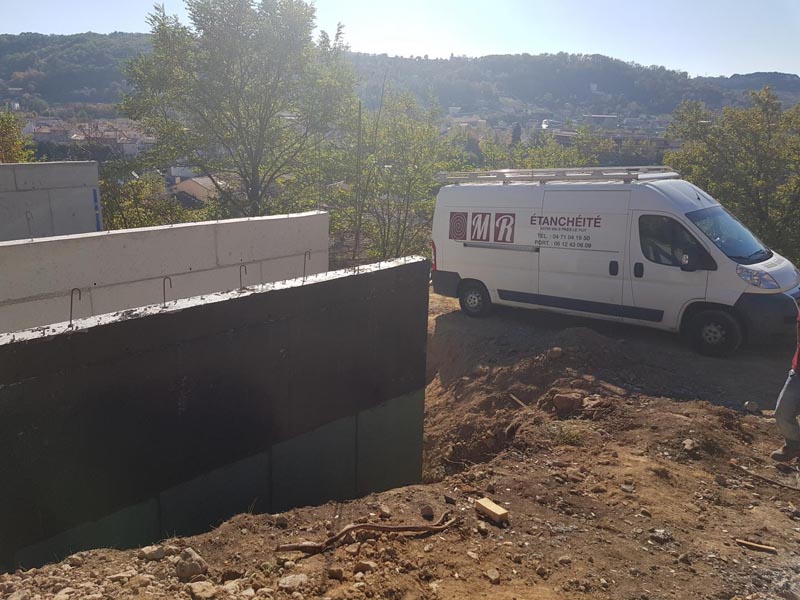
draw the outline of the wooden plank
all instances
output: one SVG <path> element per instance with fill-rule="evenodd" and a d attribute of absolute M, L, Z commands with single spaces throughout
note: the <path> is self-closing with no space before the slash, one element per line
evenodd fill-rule
<path fill-rule="evenodd" d="M 509 511 L 495 503 L 491 500 L 485 497 L 475 502 L 475 508 L 477 512 L 497 524 L 507 524 L 509 521 Z"/>
<path fill-rule="evenodd" d="M 777 548 L 772 546 L 764 545 L 742 539 L 735 539 L 736 543 L 746 548 L 753 550 L 777 554 L 778 552 Z"/>

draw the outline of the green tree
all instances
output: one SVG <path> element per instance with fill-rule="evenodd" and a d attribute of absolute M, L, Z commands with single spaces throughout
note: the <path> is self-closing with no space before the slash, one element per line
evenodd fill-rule
<path fill-rule="evenodd" d="M 665 154 L 665 162 L 676 168 L 688 179 L 713 195 L 770 246 L 796 260 L 800 258 L 800 233 L 796 224 L 800 222 L 800 103 L 784 111 L 777 97 L 766 87 L 763 91 L 751 93 L 752 106 L 745 108 L 728 107 L 719 115 L 715 115 L 699 102 L 684 102 L 675 113 L 670 135 L 683 141 L 681 150 Z"/>
<path fill-rule="evenodd" d="M 162 177 L 155 173 L 149 173 L 139 176 L 133 171 L 134 165 L 126 161 L 115 161 L 102 165 L 100 184 L 100 192 L 105 230 L 136 228 L 205 220 L 206 216 L 203 211 L 189 211 L 179 204 L 172 195 L 167 192 Z"/>
<path fill-rule="evenodd" d="M 12 163 L 29 162 L 33 160 L 34 155 L 31 141 L 27 137 L 22 134 L 22 129 L 16 116 L 10 112 L 0 111 L 0 163 Z"/>
<path fill-rule="evenodd" d="M 140 122 L 159 139 L 150 159 L 159 166 L 181 162 L 197 166 L 212 180 L 225 204 L 218 207 L 229 216 L 256 216 L 274 212 L 281 180 L 302 168 L 302 158 L 319 139 L 332 136 L 342 116 L 344 103 L 353 90 L 352 72 L 345 62 L 341 26 L 333 40 L 323 33 L 314 44 L 314 6 L 301 0 L 186 0 L 191 26 L 185 26 L 159 6 L 150 17 L 153 52 L 134 59 L 127 68 L 127 78 L 134 91 L 123 100 L 123 112 Z"/>
<path fill-rule="evenodd" d="M 435 178 L 437 172 L 460 168 L 462 157 L 440 134 L 438 114 L 435 109 L 422 109 L 411 94 L 390 93 L 386 98 L 374 145 L 366 164 L 371 185 L 366 197 L 367 231 L 373 242 L 372 254 L 382 259 L 427 252 L 436 193 L 440 187 Z"/>

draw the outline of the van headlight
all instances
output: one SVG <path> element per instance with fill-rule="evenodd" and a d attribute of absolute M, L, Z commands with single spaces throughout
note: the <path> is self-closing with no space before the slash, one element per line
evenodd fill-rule
<path fill-rule="evenodd" d="M 738 264 L 736 270 L 738 276 L 747 283 L 756 287 L 764 289 L 779 289 L 780 285 L 776 281 L 771 275 L 765 272 L 748 268 Z"/>

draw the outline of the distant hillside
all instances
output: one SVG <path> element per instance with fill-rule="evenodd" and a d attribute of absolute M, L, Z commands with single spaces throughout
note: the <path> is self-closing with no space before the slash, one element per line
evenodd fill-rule
<path fill-rule="evenodd" d="M 476 112 L 491 119 L 549 115 L 567 117 L 584 113 L 612 113 L 628 116 L 671 113 L 682 99 L 698 99 L 715 108 L 747 102 L 745 92 L 769 85 L 787 105 L 800 101 L 800 76 L 781 73 L 755 73 L 725 77 L 691 78 L 685 73 L 660 67 L 647 67 L 599 55 L 550 54 L 536 55 L 500 55 L 477 58 L 453 57 L 448 59 L 404 58 L 352 53 L 351 58 L 361 83 L 360 95 L 370 106 L 378 104 L 384 80 L 395 89 L 410 91 L 424 101 L 430 100 L 444 107 L 457 106 L 464 112 Z M 62 36 L 27 33 L 18 35 L 0 35 L 0 101 L 8 97 L 22 98 L 24 107 L 40 110 L 48 104 L 83 102 L 88 103 L 115 102 L 126 86 L 120 67 L 131 57 L 149 50 L 149 34 L 114 33 L 107 35 L 90 33 Z"/>
<path fill-rule="evenodd" d="M 140 53 L 150 51 L 149 34 L 115 33 L 104 35 L 92 33 L 69 35 L 45 35 L 34 33 L 25 33 L 18 35 L 0 35 L 0 78 L 7 88 L 22 88 L 23 93 L 36 94 L 49 103 L 84 102 L 116 102 L 126 83 L 121 73 L 121 65 L 130 58 Z"/>
<path fill-rule="evenodd" d="M 683 99 L 701 100 L 713 108 L 748 102 L 745 92 L 771 86 L 787 105 L 800 101 L 800 76 L 781 73 L 758 73 L 710 78 L 690 78 L 686 73 L 655 66 L 647 67 L 599 55 L 579 55 L 560 53 L 536 55 L 501 55 L 476 58 L 453 57 L 449 59 L 395 58 L 384 55 L 353 54 L 353 61 L 363 81 L 362 97 L 373 104 L 379 98 L 384 76 L 398 87 L 411 91 L 421 98 L 432 97 L 444 107 L 453 106 L 490 116 L 494 113 L 531 112 L 577 114 L 582 113 L 612 113 L 628 116 L 671 113 Z"/>

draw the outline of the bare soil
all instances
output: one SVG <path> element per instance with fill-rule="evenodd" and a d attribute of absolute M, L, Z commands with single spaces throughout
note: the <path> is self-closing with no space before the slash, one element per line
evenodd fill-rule
<path fill-rule="evenodd" d="M 749 348 L 730 360 L 700 357 L 670 334 L 526 311 L 498 310 L 488 319 L 472 320 L 458 312 L 456 302 L 432 294 L 429 325 L 429 354 L 425 433 L 424 483 L 347 502 L 297 509 L 281 515 L 239 515 L 207 534 L 163 541 L 167 556 L 148 561 L 136 551 L 94 550 L 74 555 L 61 563 L 0 576 L 0 596 L 17 600 L 41 598 L 308 598 L 409 600 L 427 598 L 563 599 L 592 598 L 652 600 L 668 598 L 739 599 L 800 598 L 800 474 L 795 466 L 779 471 L 767 456 L 780 443 L 770 411 L 787 372 L 790 348 Z M 350 523 L 425 524 L 420 509 L 431 506 L 436 519 L 448 510 L 458 521 L 444 531 L 425 535 L 358 531 L 322 554 L 279 553 L 275 546 L 307 540 L 319 542 Z M 206 572 L 185 583 L 175 576 L 180 551 L 191 546 L 209 564 Z M 510 525 L 504 528 L 478 518 L 473 503 L 485 495 L 510 511 Z M 740 409 L 746 400 L 758 402 L 764 411 L 747 415 Z M 747 548 L 737 539 L 772 547 L 769 551 Z"/>

